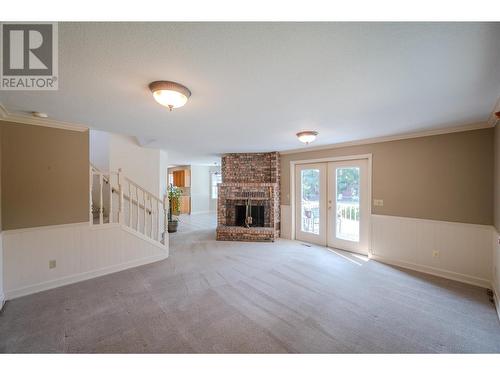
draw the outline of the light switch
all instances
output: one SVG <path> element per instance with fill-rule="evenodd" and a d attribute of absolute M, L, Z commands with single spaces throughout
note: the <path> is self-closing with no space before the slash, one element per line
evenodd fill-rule
<path fill-rule="evenodd" d="M 384 204 L 383 200 L 381 199 L 374 199 L 373 203 L 375 207 L 376 206 L 383 206 Z"/>
<path fill-rule="evenodd" d="M 49 269 L 51 269 L 56 268 L 56 260 L 49 260 Z"/>

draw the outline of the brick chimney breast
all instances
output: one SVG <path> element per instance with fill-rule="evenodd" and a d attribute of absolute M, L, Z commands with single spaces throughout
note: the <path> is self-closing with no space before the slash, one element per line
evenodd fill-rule
<path fill-rule="evenodd" d="M 280 225 L 280 169 L 278 152 L 271 152 L 267 153 L 232 153 L 223 155 L 221 167 L 222 171 L 222 182 L 218 187 L 218 204 L 217 208 L 218 222 L 216 234 L 217 240 L 251 241 L 273 241 L 279 237 Z M 246 212 L 264 212 L 263 226 L 248 226 L 237 221 L 241 215 L 242 209 Z M 263 224 L 261 220 L 254 220 L 250 220 L 250 222 Z M 255 206 L 260 206 L 260 210 L 255 210 Z"/>

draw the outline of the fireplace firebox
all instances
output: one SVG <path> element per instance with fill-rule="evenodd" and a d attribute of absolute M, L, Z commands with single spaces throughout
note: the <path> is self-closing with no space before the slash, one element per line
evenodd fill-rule
<path fill-rule="evenodd" d="M 236 226 L 257 227 L 265 227 L 265 209 L 264 205 L 255 205 L 248 204 L 244 205 L 235 205 L 236 212 L 235 219 L 236 217 L 235 224 Z M 251 220 L 247 220 L 247 216 L 251 218 Z"/>

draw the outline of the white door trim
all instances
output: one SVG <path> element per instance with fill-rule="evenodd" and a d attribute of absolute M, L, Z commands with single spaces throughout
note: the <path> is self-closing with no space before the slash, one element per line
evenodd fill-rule
<path fill-rule="evenodd" d="M 321 246 L 327 246 L 328 230 L 327 224 L 328 210 L 327 206 L 328 194 L 328 183 L 327 179 L 328 173 L 328 164 L 324 163 L 309 163 L 296 165 L 294 173 L 297 175 L 301 170 L 318 169 L 319 173 L 319 184 L 320 188 L 319 207 L 319 214 L 320 218 L 319 223 L 319 232 L 318 234 L 302 231 L 299 225 L 295 233 L 297 239 L 304 242 L 317 244 Z M 302 197 L 300 193 L 294 199 L 296 200 L 295 207 L 297 211 L 295 214 L 296 222 L 298 217 L 301 217 L 301 203 Z M 296 191 L 301 188 L 300 176 L 299 180 L 295 180 L 296 186 Z"/>
<path fill-rule="evenodd" d="M 327 176 L 328 178 L 328 196 L 330 209 L 328 211 L 327 247 L 341 249 L 357 253 L 364 255 L 368 255 L 368 251 L 370 247 L 370 229 L 371 225 L 370 196 L 368 192 L 370 189 L 370 177 L 368 171 L 369 166 L 368 159 L 365 158 L 361 159 L 355 159 L 344 161 L 327 162 L 328 170 Z M 353 242 L 344 240 L 336 236 L 337 199 L 336 194 L 337 183 L 336 178 L 336 167 L 351 167 L 353 166 L 358 167 L 360 172 L 360 211 L 359 242 Z"/>
<path fill-rule="evenodd" d="M 290 161 L 290 197 L 289 197 L 291 209 L 290 210 L 291 236 L 291 240 L 296 240 L 296 231 L 295 214 L 296 210 L 295 197 L 295 166 L 301 164 L 307 164 L 323 162 L 346 161 L 360 159 L 368 159 L 368 178 L 369 188 L 368 186 L 369 212 L 368 217 L 370 221 L 368 224 L 369 228 L 369 240 L 368 238 L 369 247 L 368 252 L 371 256 L 372 244 L 372 228 L 371 224 L 372 206 L 372 154 L 365 154 L 351 155 L 332 157 L 312 159 L 298 160 Z"/>

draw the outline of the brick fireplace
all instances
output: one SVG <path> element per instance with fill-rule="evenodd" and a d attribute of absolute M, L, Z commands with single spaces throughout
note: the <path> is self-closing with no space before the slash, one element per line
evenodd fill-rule
<path fill-rule="evenodd" d="M 219 186 L 217 211 L 218 215 L 218 223 L 216 233 L 217 240 L 249 241 L 273 241 L 279 237 L 280 225 L 280 176 L 279 153 L 273 152 L 269 153 L 235 153 L 222 155 L 222 182 Z"/>

